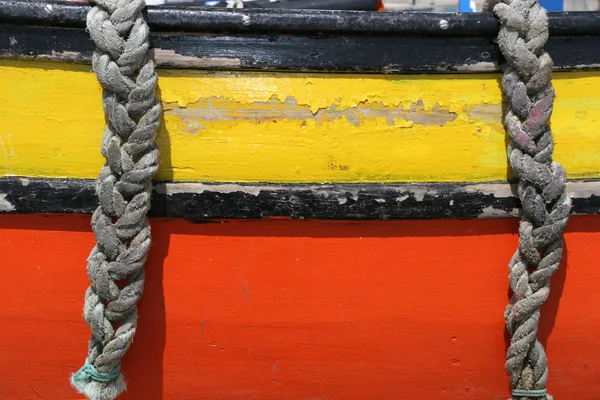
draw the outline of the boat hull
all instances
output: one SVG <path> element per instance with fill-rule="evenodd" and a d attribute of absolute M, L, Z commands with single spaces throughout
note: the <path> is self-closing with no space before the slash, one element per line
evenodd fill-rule
<path fill-rule="evenodd" d="M 273 11 L 181 9 L 148 9 L 155 58 L 159 66 L 159 94 L 164 111 L 158 137 L 162 164 L 154 182 L 150 220 L 154 242 L 147 262 L 144 295 L 139 306 L 139 329 L 121 367 L 129 386 L 124 399 L 296 400 L 463 399 L 505 400 L 511 391 L 504 366 L 508 336 L 504 326 L 504 310 L 509 301 L 508 263 L 517 247 L 520 206 L 506 152 L 507 139 L 502 125 L 501 58 L 493 40 L 499 27 L 491 15 L 279 12 Z M 88 6 L 0 1 L 0 252 L 4 263 L 0 271 L 0 398 L 5 399 L 77 399 L 68 379 L 84 361 L 89 330 L 82 317 L 83 296 L 89 283 L 84 265 L 95 241 L 89 222 L 98 202 L 93 183 L 104 161 L 99 150 L 104 124 L 100 87 L 89 65 L 93 45 L 83 27 Z M 550 370 L 548 389 L 557 399 L 594 399 L 600 388 L 596 331 L 600 328 L 597 291 L 600 194 L 600 28 L 596 14 L 551 14 L 548 48 L 555 62 L 553 81 L 557 93 L 551 122 L 556 144 L 554 156 L 566 169 L 573 210 L 565 234 L 566 250 L 542 313 L 538 337 L 548 351 Z"/>

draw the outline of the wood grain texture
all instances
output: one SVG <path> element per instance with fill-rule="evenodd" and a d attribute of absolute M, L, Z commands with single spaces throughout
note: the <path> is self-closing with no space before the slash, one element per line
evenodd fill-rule
<path fill-rule="evenodd" d="M 511 176 L 506 157 L 505 133 L 501 123 L 502 98 L 498 75 L 389 75 L 213 72 L 164 70 L 160 72 L 159 87 L 164 109 L 164 122 L 157 137 L 161 153 L 161 168 L 156 178 L 160 180 L 219 182 L 470 182 L 504 181 Z M 98 146 L 104 126 L 99 83 L 88 68 L 65 63 L 4 61 L 0 61 L 0 82 L 11 82 L 0 89 L 0 109 L 10 111 L 0 115 L 0 176 L 95 178 L 103 162 Z M 600 136 L 596 134 L 600 118 L 600 73 L 596 72 L 554 73 L 557 96 L 552 121 L 556 143 L 555 156 L 565 167 L 571 179 L 600 178 Z"/>
<path fill-rule="evenodd" d="M 130 387 L 123 399 L 268 400 L 294 399 L 303 400 L 376 400 L 383 399 L 506 400 L 509 396 L 508 379 L 504 370 L 505 344 L 503 312 L 508 300 L 507 263 L 517 244 L 517 220 L 381 222 L 365 223 L 292 221 L 230 222 L 199 224 L 153 218 L 154 245 L 148 262 L 146 287 L 140 308 L 140 330 L 130 351 L 125 357 L 123 369 Z M 8 400 L 77 399 L 67 380 L 83 360 L 89 331 L 80 314 L 87 281 L 84 262 L 94 242 L 87 216 L 4 216 L 0 216 L 0 252 L 3 256 L 0 281 L 0 398 Z M 549 391 L 559 399 L 593 399 L 600 390 L 600 350 L 596 345 L 600 319 L 598 308 L 600 271 L 594 261 L 600 257 L 599 217 L 574 217 L 566 230 L 566 259 L 553 280 L 551 299 L 543 308 L 540 336 L 548 351 L 550 370 Z"/>

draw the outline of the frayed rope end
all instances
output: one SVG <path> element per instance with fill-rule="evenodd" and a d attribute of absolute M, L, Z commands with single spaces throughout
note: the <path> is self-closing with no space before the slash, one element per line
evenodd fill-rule
<path fill-rule="evenodd" d="M 100 372 L 91 364 L 86 360 L 85 364 L 77 372 L 72 375 L 70 380 L 71 384 L 79 393 L 84 395 L 90 400 L 113 400 L 126 389 L 126 385 L 120 370 L 119 366 L 109 373 Z"/>

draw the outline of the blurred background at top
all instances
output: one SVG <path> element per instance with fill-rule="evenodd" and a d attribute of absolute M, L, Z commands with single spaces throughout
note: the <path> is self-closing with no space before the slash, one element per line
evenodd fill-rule
<path fill-rule="evenodd" d="M 364 10 L 388 12 L 401 11 L 430 12 L 481 12 L 484 0 L 145 0 L 148 5 L 192 4 L 202 6 L 240 8 L 268 8 L 291 9 L 316 9 L 339 10 Z M 600 10 L 600 0 L 540 0 L 540 4 L 549 11 L 595 11 Z M 70 0 L 74 1 L 87 2 L 87 0 Z"/>
<path fill-rule="evenodd" d="M 388 11 L 400 10 L 404 11 L 408 10 L 438 12 L 481 12 L 484 0 L 383 0 L 384 8 Z M 600 10 L 600 0 L 540 0 L 540 4 L 545 7 L 548 11 L 593 11 Z"/>

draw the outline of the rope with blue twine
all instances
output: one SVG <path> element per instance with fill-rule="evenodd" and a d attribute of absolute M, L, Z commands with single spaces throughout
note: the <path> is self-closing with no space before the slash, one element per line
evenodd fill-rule
<path fill-rule="evenodd" d="M 86 359 L 85 363 L 72 377 L 73 381 L 82 382 L 87 382 L 91 380 L 98 382 L 110 382 L 116 379 L 120 374 L 120 363 L 116 368 L 109 372 L 102 372 L 97 369 L 94 365 L 89 363 L 88 359 Z"/>
<path fill-rule="evenodd" d="M 506 327 L 511 336 L 511 342 L 507 350 L 505 367 L 509 375 L 514 400 L 528 400 L 535 397 L 551 400 L 553 396 L 547 395 L 548 366 L 544 347 L 537 338 L 541 306 L 548 299 L 550 292 L 550 278 L 559 268 L 564 249 L 563 232 L 568 220 L 571 207 L 571 199 L 566 189 L 566 170 L 553 159 L 554 142 L 550 126 L 555 94 L 551 79 L 553 64 L 552 60 L 544 48 L 549 35 L 547 12 L 536 0 L 486 0 L 484 10 L 493 11 L 499 20 L 500 26 L 497 42 L 507 62 L 503 67 L 502 89 L 507 102 L 504 125 L 510 140 L 507 151 L 512 170 L 519 181 L 517 192 L 522 206 L 518 247 L 509 263 L 509 281 L 512 295 L 505 313 Z"/>
<path fill-rule="evenodd" d="M 546 389 L 534 390 L 524 390 L 516 389 L 512 391 L 512 396 L 515 397 L 544 397 L 548 394 Z"/>
<path fill-rule="evenodd" d="M 156 96 L 158 78 L 154 63 L 149 56 L 149 28 L 144 18 L 145 0 L 94 0 L 95 5 L 87 14 L 87 29 L 96 47 L 92 59 L 92 67 L 102 88 L 102 99 L 106 122 L 100 147 L 105 163 L 95 181 L 99 204 L 91 217 L 91 225 L 97 242 L 87 260 L 87 273 L 91 283 L 85 294 L 83 316 L 91 331 L 86 361 L 83 367 L 71 377 L 72 387 L 91 400 L 113 400 L 127 388 L 119 367 L 122 358 L 131 345 L 137 330 L 137 305 L 143 292 L 145 278 L 144 267 L 152 241 L 147 213 L 151 206 L 152 178 L 159 168 L 159 151 L 155 140 L 162 113 L 162 107 Z"/>

